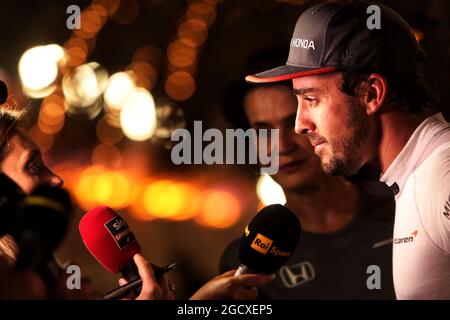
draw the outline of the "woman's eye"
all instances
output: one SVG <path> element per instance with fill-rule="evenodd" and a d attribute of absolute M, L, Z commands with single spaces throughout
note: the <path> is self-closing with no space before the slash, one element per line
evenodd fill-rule
<path fill-rule="evenodd" d="M 32 161 L 31 161 L 28 166 L 28 170 L 31 172 L 36 172 L 41 168 L 42 164 L 42 160 L 40 159 L 36 159 Z"/>

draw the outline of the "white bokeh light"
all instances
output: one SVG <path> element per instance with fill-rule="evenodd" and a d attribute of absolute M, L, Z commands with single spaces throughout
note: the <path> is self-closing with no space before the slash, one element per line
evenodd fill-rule
<path fill-rule="evenodd" d="M 25 93 L 30 96 L 35 97 L 36 93 L 40 98 L 39 91 L 47 92 L 47 88 L 51 86 L 58 76 L 58 64 L 65 59 L 64 49 L 58 45 L 52 43 L 51 45 L 39 46 L 28 49 L 22 56 L 19 61 L 19 74 L 23 87 Z"/>
<path fill-rule="evenodd" d="M 156 120 L 155 103 L 151 94 L 146 90 L 142 88 L 137 88 L 128 98 L 125 102 L 120 115 L 120 121 L 123 132 L 129 139 L 137 141 L 143 141 L 149 139 L 154 133 L 156 126 Z"/>
<path fill-rule="evenodd" d="M 277 183 L 268 175 L 264 173 L 258 180 L 256 188 L 258 198 L 265 206 L 273 204 L 279 204 L 284 205 L 286 202 L 286 198 L 283 190 L 281 186 Z"/>
<path fill-rule="evenodd" d="M 117 110 L 121 110 L 123 106 L 126 101 L 134 91 L 136 87 L 134 81 L 128 73 L 123 72 L 119 72 L 112 75 L 109 79 L 107 87 L 104 94 L 104 97 L 106 105 L 109 109 Z"/>

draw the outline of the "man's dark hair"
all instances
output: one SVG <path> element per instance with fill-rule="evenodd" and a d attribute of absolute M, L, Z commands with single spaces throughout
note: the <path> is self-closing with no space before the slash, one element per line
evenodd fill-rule
<path fill-rule="evenodd" d="M 430 90 L 425 81 L 423 74 L 427 64 L 427 58 L 423 50 L 420 49 L 417 61 L 417 68 L 414 75 L 405 75 L 391 74 L 374 70 L 367 71 L 363 70 L 353 71 L 342 71 L 343 79 L 340 90 L 349 96 L 356 97 L 359 86 L 367 80 L 370 74 L 375 73 L 380 73 L 385 77 L 388 84 L 388 90 L 387 101 L 391 102 L 395 101 L 400 111 L 415 113 L 419 113 L 425 111 L 437 111 L 439 104 L 438 100 L 434 93 Z"/>

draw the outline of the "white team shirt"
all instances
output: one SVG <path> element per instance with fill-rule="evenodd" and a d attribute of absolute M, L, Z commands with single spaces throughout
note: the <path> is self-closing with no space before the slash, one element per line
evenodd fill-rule
<path fill-rule="evenodd" d="M 414 132 L 405 146 L 381 178 L 389 186 L 398 187 L 398 192 L 395 197 L 396 203 L 393 250 L 393 271 L 394 285 L 397 299 L 450 299 L 450 125 L 440 113 L 428 117 Z"/>

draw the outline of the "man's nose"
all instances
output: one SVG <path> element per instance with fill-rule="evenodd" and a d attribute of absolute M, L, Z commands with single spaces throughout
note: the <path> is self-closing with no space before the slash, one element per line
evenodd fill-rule
<path fill-rule="evenodd" d="M 304 105 L 304 102 L 300 99 L 299 98 L 296 117 L 295 122 L 295 132 L 300 135 L 301 134 L 305 134 L 307 133 L 315 130 L 315 126 L 313 122 L 310 117 L 310 113 L 308 107 Z"/>

